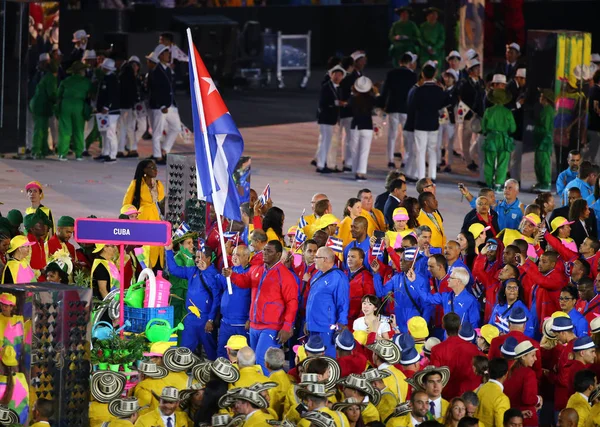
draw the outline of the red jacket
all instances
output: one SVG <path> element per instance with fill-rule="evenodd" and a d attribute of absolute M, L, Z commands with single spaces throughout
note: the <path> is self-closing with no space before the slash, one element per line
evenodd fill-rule
<path fill-rule="evenodd" d="M 559 376 L 561 383 L 563 380 L 561 377 L 564 376 L 564 380 L 567 387 L 567 393 L 569 397 L 575 393 L 574 384 L 574 378 L 576 373 L 582 370 L 590 368 L 591 364 L 585 364 L 578 360 L 569 360 L 564 367 L 559 370 Z"/>
<path fill-rule="evenodd" d="M 354 320 L 362 316 L 362 301 L 363 296 L 368 294 L 375 295 L 375 291 L 374 287 L 372 274 L 362 265 L 356 272 L 352 273 L 350 271 L 346 271 L 349 280 L 350 298 L 348 316 L 348 326 L 351 328 L 353 324 Z"/>
<path fill-rule="evenodd" d="M 317 272 L 316 266 L 314 263 L 309 266 L 303 261 L 297 266 L 293 267 L 293 270 L 300 280 L 300 284 L 301 283 L 299 292 L 301 304 L 300 304 L 298 309 L 301 311 L 300 316 L 304 321 L 305 315 L 307 302 L 312 278 Z M 305 273 L 310 274 L 310 278 L 306 283 L 303 278 Z"/>
<path fill-rule="evenodd" d="M 44 240 L 38 240 L 30 233 L 27 234 L 28 241 L 34 243 L 31 247 L 31 254 L 30 265 L 32 269 L 37 270 L 41 270 L 45 268 L 47 264 L 44 245 Z"/>
<path fill-rule="evenodd" d="M 538 403 L 538 384 L 536 375 L 532 368 L 522 366 L 514 369 L 504 384 L 504 393 L 510 398 L 511 407 L 522 411 L 529 410 L 534 414 L 529 418 L 524 418 L 523 423 L 524 426 L 539 426 L 537 411 L 535 407 Z"/>
<path fill-rule="evenodd" d="M 560 290 L 568 283 L 568 279 L 564 272 L 564 263 L 557 261 L 555 268 L 546 274 L 542 274 L 538 269 L 537 265 L 528 259 L 519 269 L 521 276 L 521 282 L 526 290 L 528 290 L 532 297 L 527 306 L 531 307 L 534 297 L 536 302 L 536 313 L 541 329 L 544 319 L 551 316 L 556 311 L 560 311 L 558 299 L 560 295 Z"/>
<path fill-rule="evenodd" d="M 262 251 L 255 253 L 252 257 L 250 261 L 250 265 L 253 266 L 260 266 L 264 264 Z"/>
<path fill-rule="evenodd" d="M 554 384 L 554 407 L 555 411 L 560 411 L 566 407 L 569 397 L 568 373 L 566 369 L 563 368 L 570 362 L 572 355 L 575 338 L 565 345 L 557 344 L 558 352 L 559 352 L 557 362 L 550 377 Z"/>
<path fill-rule="evenodd" d="M 345 377 L 350 374 L 362 375 L 365 370 L 367 366 L 367 360 L 366 356 L 359 351 L 353 351 L 352 355 L 340 357 L 336 359 L 340 367 L 341 371 L 341 377 Z"/>
<path fill-rule="evenodd" d="M 589 325 L 592 320 L 600 315 L 600 294 L 596 294 L 596 296 L 592 300 L 588 302 L 584 300 L 579 300 L 575 306 L 578 312 L 582 314 L 586 319 Z M 591 330 L 590 333 L 591 336 Z"/>
<path fill-rule="evenodd" d="M 474 382 L 476 377 L 472 367 L 472 360 L 474 356 L 483 355 L 475 345 L 465 341 L 457 336 L 449 336 L 446 340 L 432 348 L 430 360 L 432 365 L 438 367 L 447 365 L 450 370 L 450 374 L 451 380 L 443 390 L 443 397 L 447 400 L 460 396 L 466 391 L 474 390 L 468 387 Z"/>
<path fill-rule="evenodd" d="M 500 335 L 492 340 L 488 354 L 488 359 L 491 360 L 495 358 L 503 358 L 500 348 L 504 343 L 509 336 L 514 337 L 518 343 L 525 341 L 530 341 L 533 346 L 539 350 L 540 350 L 540 344 L 535 340 L 527 336 L 522 332 L 513 330 L 504 335 Z M 542 358 L 538 357 L 532 368 L 536 374 L 536 377 L 539 379 L 542 375 L 542 366 L 541 359 Z"/>
<path fill-rule="evenodd" d="M 52 255 L 56 252 L 62 249 L 62 243 L 59 239 L 57 234 L 55 234 L 48 240 L 47 244 L 48 252 L 48 256 Z M 74 246 L 70 242 L 65 242 L 65 244 L 72 260 L 75 262 L 77 258 Z"/>
<path fill-rule="evenodd" d="M 483 289 L 485 296 L 484 322 L 487 323 L 490 317 L 497 299 L 497 294 L 500 288 L 501 281 L 497 277 L 498 273 L 503 267 L 502 263 L 498 260 L 490 263 L 485 255 L 480 254 L 475 259 L 472 274 L 476 282 L 480 283 Z"/>
<path fill-rule="evenodd" d="M 272 268 L 267 269 L 265 265 L 259 266 L 252 266 L 246 273 L 232 273 L 232 279 L 236 285 L 242 288 L 252 288 L 250 315 L 250 327 L 254 329 L 267 329 L 291 331 L 295 322 L 295 318 L 298 307 L 298 286 L 293 274 L 281 262 L 277 262 Z"/>
<path fill-rule="evenodd" d="M 576 260 L 582 258 L 582 256 L 579 252 L 575 252 L 563 245 L 561 241 L 550 233 L 546 232 L 545 235 L 547 242 L 558 253 L 565 264 L 571 264 Z M 590 271 L 589 278 L 596 279 L 598 262 L 600 256 L 600 252 L 598 252 L 590 257 L 585 259 L 590 265 Z M 565 274 L 570 271 L 570 267 L 565 266 Z"/>

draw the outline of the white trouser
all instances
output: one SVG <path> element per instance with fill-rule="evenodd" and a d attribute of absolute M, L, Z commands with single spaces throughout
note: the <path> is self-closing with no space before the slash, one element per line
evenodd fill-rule
<path fill-rule="evenodd" d="M 389 113 L 388 116 L 388 144 L 387 148 L 388 158 L 388 162 L 394 162 L 394 156 L 396 140 L 398 135 L 398 128 L 401 127 L 400 132 L 400 137 L 402 142 L 403 136 L 403 129 L 407 118 L 407 114 L 403 113 Z"/>
<path fill-rule="evenodd" d="M 417 179 L 421 179 L 426 177 L 426 155 L 429 166 L 429 178 L 436 180 L 437 156 L 438 131 L 427 131 L 415 130 L 414 134 L 415 142 L 415 154 L 417 166 Z"/>
<path fill-rule="evenodd" d="M 437 151 L 438 165 L 443 159 L 442 152 L 442 148 L 445 148 L 448 155 L 447 165 L 451 164 L 453 146 L 453 142 L 455 131 L 455 125 L 449 122 L 440 124 L 438 134 L 438 146 Z"/>
<path fill-rule="evenodd" d="M 102 137 L 102 156 L 108 156 L 112 159 L 116 159 L 117 152 L 118 146 L 118 141 L 116 132 L 117 130 L 117 123 L 120 117 L 111 114 L 109 117 L 109 122 L 108 129 L 100 132 Z"/>
<path fill-rule="evenodd" d="M 84 141 L 86 140 L 93 130 L 96 122 L 95 116 L 91 116 L 93 117 L 89 120 L 85 122 L 84 129 Z"/>
<path fill-rule="evenodd" d="M 521 180 L 522 161 L 523 151 L 523 141 L 514 140 L 515 148 L 511 155 L 510 166 L 510 174 L 512 179 L 515 179 L 520 182 Z"/>
<path fill-rule="evenodd" d="M 351 168 L 353 167 L 353 162 L 351 148 L 351 127 L 352 117 L 340 118 L 340 129 L 344 131 L 344 136 L 342 141 L 343 159 L 343 166 Z"/>
<path fill-rule="evenodd" d="M 121 109 L 121 113 L 118 125 L 119 146 L 118 151 L 123 152 L 127 146 L 128 151 L 137 150 L 138 142 L 145 130 L 145 116 L 139 118 L 134 109 Z"/>
<path fill-rule="evenodd" d="M 324 168 L 327 162 L 331 144 L 334 129 L 334 125 L 319 124 L 319 134 L 318 151 L 316 156 L 317 160 L 317 168 L 321 169 Z M 334 167 L 334 165 L 329 165 L 330 167 Z"/>
<path fill-rule="evenodd" d="M 26 112 L 26 149 L 32 150 L 33 145 L 34 124 L 34 120 L 33 115 L 29 110 L 27 107 Z"/>
<path fill-rule="evenodd" d="M 403 161 L 405 165 L 405 170 L 406 176 L 411 178 L 415 178 L 417 169 L 415 159 L 415 148 L 414 131 L 404 131 L 404 143 L 405 153 Z"/>
<path fill-rule="evenodd" d="M 57 148 L 58 144 L 59 127 L 58 122 L 58 118 L 55 116 L 51 116 L 49 120 L 49 135 L 52 139 L 52 145 L 49 144 L 49 147 Z"/>
<path fill-rule="evenodd" d="M 159 109 L 153 109 L 151 115 L 153 134 L 152 142 L 153 146 L 153 156 L 156 158 L 162 158 L 161 148 L 168 154 L 171 150 L 179 133 L 181 132 L 181 123 L 177 107 L 170 106 L 165 114 Z M 161 145 L 161 136 L 166 129 L 166 136 L 164 141 Z"/>
<path fill-rule="evenodd" d="M 363 175 L 367 173 L 367 168 L 369 156 L 373 135 L 373 129 L 351 129 L 351 153 L 353 161 L 353 171 L 354 173 Z"/>

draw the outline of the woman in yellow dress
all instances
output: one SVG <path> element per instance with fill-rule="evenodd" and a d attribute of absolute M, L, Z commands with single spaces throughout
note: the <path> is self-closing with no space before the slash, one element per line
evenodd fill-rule
<path fill-rule="evenodd" d="M 277 207 L 271 207 L 266 213 L 263 219 L 262 226 L 263 229 L 267 235 L 268 241 L 274 240 L 278 240 L 282 245 L 284 244 L 283 235 L 283 226 L 285 219 L 283 210 Z"/>
<path fill-rule="evenodd" d="M 156 179 L 158 173 L 156 164 L 153 160 L 147 159 L 139 162 L 135 172 L 134 179 L 130 184 L 128 189 L 124 197 L 122 205 L 132 205 L 139 211 L 138 220 L 148 220 L 161 221 L 164 210 L 165 195 L 163 183 Z M 144 247 L 147 258 L 147 267 L 161 269 L 165 266 L 164 259 L 164 247 L 150 246 L 152 247 Z"/>
<path fill-rule="evenodd" d="M 395 249 L 401 247 L 401 243 L 403 238 L 409 234 L 414 233 L 414 229 L 409 227 L 410 217 L 406 208 L 404 207 L 397 207 L 393 213 L 394 227 L 394 231 L 387 231 L 386 235 L 389 239 L 390 245 Z"/>
<path fill-rule="evenodd" d="M 340 222 L 338 232 L 338 237 L 343 240 L 343 247 L 345 247 L 352 242 L 353 239 L 351 233 L 351 225 L 353 221 L 356 217 L 361 216 L 362 210 L 362 203 L 360 199 L 356 198 L 350 198 L 347 202 L 343 212 L 345 218 Z"/>

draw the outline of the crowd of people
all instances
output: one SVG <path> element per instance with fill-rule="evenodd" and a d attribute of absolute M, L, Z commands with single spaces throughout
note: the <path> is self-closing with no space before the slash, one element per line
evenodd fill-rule
<path fill-rule="evenodd" d="M 28 126 L 33 127 L 26 142 L 26 159 L 43 159 L 50 154 L 56 154 L 59 161 L 67 161 L 70 153 L 74 154 L 74 159 L 80 161 L 89 156 L 88 148 L 98 140 L 103 152 L 93 159 L 113 164 L 120 157 L 138 157 L 137 145 L 142 137 L 152 140 L 152 157 L 159 164 L 166 164 L 166 158 L 182 129 L 175 97 L 175 88 L 177 64 L 188 61 L 187 56 L 173 42 L 173 34 L 161 33 L 156 49 L 143 59 L 148 72 L 144 75 L 141 71 L 142 61 L 138 56 L 133 55 L 128 58 L 111 48 L 94 50 L 91 45 L 89 34 L 84 30 L 78 30 L 73 35 L 73 49 L 67 58 L 63 56 L 57 44 L 51 44 L 40 35 L 30 49 L 32 55 L 36 53 L 37 67 L 30 71 L 28 90 L 29 95 Z"/>
<path fill-rule="evenodd" d="M 237 238 L 228 240 L 222 253 L 214 210 L 210 210 L 210 226 L 201 240 L 195 231 L 179 229 L 168 247 L 127 248 L 125 287 L 133 283 L 142 265 L 169 272 L 177 320 L 185 323 L 177 348 L 168 343 L 155 343 L 138 366 L 140 381 L 125 397 L 121 372 L 96 372 L 91 379 L 91 424 L 156 426 L 161 418 L 165 426 L 296 424 L 302 426 L 481 426 L 597 425 L 598 401 L 596 348 L 600 338 L 600 298 L 596 291 L 599 251 L 597 218 L 590 206 L 599 197 L 599 169 L 574 151 L 569 154 L 569 168 L 562 173 L 560 195 L 543 192 L 527 207 L 519 199 L 519 183 L 511 178 L 504 183 L 503 199 L 497 202 L 493 188 L 483 188 L 476 197 L 463 184 L 457 189 L 472 205 L 457 236 L 444 228 L 444 214 L 437 201 L 435 182 L 425 177 L 409 189 L 405 175 L 398 170 L 389 172 L 385 192 L 376 194 L 366 187 L 348 200 L 339 220 L 326 194 L 313 195 L 311 215 L 302 215 L 295 226 L 284 231 L 285 212 L 251 190 L 249 202 L 240 205 L 241 223 L 222 217 L 226 231 L 237 231 Z M 101 300 L 120 285 L 114 245 L 73 245 L 73 217 L 55 217 L 44 199 L 44 186 L 35 180 L 24 187 L 30 204 L 25 211 L 13 210 L 0 219 L 0 252 L 3 284 L 43 281 L 75 283 L 75 270 L 85 270 L 95 296 Z M 120 219 L 159 220 L 165 197 L 154 160 L 142 160 L 123 199 Z M 10 298 L 5 297 L 0 304 L 11 311 Z M 224 268 L 225 256 L 232 268 Z"/>

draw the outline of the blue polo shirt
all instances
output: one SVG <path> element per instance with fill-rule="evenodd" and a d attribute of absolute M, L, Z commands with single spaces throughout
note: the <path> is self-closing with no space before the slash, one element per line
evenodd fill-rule
<path fill-rule="evenodd" d="M 557 179 L 556 184 L 557 195 L 562 199 L 564 190 L 569 183 L 577 178 L 578 174 L 578 171 L 573 171 L 569 168 L 566 169 L 559 174 Z"/>
<path fill-rule="evenodd" d="M 575 187 L 580 189 L 582 198 L 588 202 L 588 206 L 594 203 L 594 190 L 593 186 L 584 181 L 579 178 L 575 178 L 573 181 L 569 182 L 563 191 L 562 198 L 563 206 L 566 206 L 568 203 L 568 190 Z"/>
<path fill-rule="evenodd" d="M 369 253 L 370 249 L 370 236 L 367 235 L 365 239 L 361 242 L 354 240 L 347 245 L 344 249 L 343 254 L 343 263 L 344 269 L 348 269 L 347 262 L 347 256 L 350 250 L 351 249 L 356 247 L 362 249 L 365 255 L 364 260 L 364 266 L 370 271 L 371 271 L 368 258 Z"/>
<path fill-rule="evenodd" d="M 496 210 L 498 217 L 498 223 L 500 231 L 507 228 L 510 229 L 518 230 L 521 221 L 523 217 L 523 213 L 520 207 L 521 202 L 518 198 L 510 204 L 503 200 L 497 204 Z"/>

